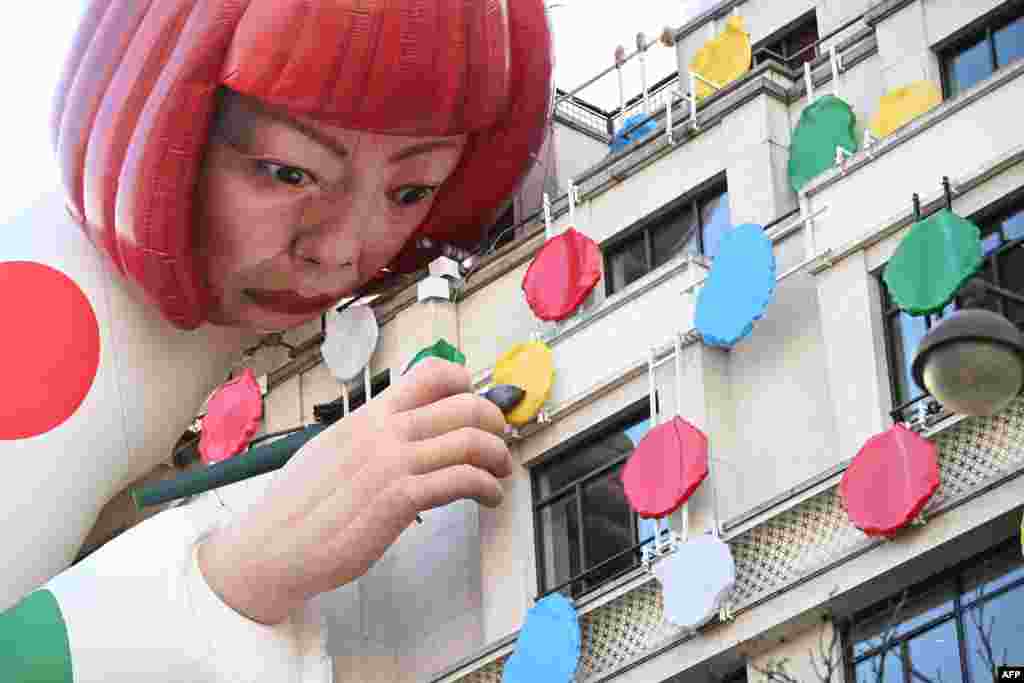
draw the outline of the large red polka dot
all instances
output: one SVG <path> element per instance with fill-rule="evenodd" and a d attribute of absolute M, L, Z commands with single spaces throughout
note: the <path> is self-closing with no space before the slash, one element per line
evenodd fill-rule
<path fill-rule="evenodd" d="M 0 441 L 27 438 L 48 432 L 63 423 L 77 410 L 92 386 L 99 364 L 100 336 L 95 312 L 80 287 L 62 272 L 40 263 L 20 261 L 0 262 L 0 318 L 6 331 L 0 338 L 0 374 L 4 379 L 4 387 L 0 394 Z"/>

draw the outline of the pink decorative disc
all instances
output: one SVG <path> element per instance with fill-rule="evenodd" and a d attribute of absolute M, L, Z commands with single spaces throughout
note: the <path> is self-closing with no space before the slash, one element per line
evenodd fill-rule
<path fill-rule="evenodd" d="M 240 376 L 229 381 L 220 387 L 208 401 L 206 414 L 203 420 L 199 448 L 201 459 L 208 464 L 218 462 L 234 456 L 243 450 L 257 430 L 262 411 L 262 399 L 260 389 L 252 370 L 247 367 Z"/>
<path fill-rule="evenodd" d="M 522 287 L 530 308 L 539 319 L 549 321 L 561 320 L 571 315 L 590 293 L 600 278 L 601 272 L 601 252 L 593 240 L 570 227 L 565 232 L 550 239 L 542 246 L 524 276 Z"/>
<path fill-rule="evenodd" d="M 670 514 L 685 503 L 708 474 L 708 438 L 698 429 L 677 415 L 671 420 L 652 429 L 645 434 L 624 467 L 621 475 L 626 496 L 630 504 L 643 518 L 659 518 Z"/>
<path fill-rule="evenodd" d="M 852 523 L 868 535 L 890 537 L 918 515 L 940 484 L 937 449 L 933 443 L 897 423 L 888 430 L 870 438 L 860 450 L 844 474 L 839 489 Z"/>

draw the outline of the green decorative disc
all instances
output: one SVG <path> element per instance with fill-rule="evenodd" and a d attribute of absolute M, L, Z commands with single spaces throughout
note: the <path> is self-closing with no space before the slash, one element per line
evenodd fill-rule
<path fill-rule="evenodd" d="M 855 132 L 855 115 L 847 103 L 832 95 L 824 95 L 803 110 L 798 124 L 792 136 L 788 172 L 791 187 L 798 193 L 811 180 L 835 164 L 836 147 L 841 147 L 854 154 L 858 148 Z"/>
<path fill-rule="evenodd" d="M 914 224 L 905 236 L 886 266 L 883 278 L 894 301 L 900 309 L 912 315 L 922 315 L 941 311 L 950 301 L 961 286 L 982 267 L 983 257 L 979 227 L 946 209 L 942 209 L 924 220 Z"/>
<path fill-rule="evenodd" d="M 457 363 L 464 366 L 466 362 L 466 357 L 455 347 L 449 343 L 442 337 L 436 343 L 419 351 L 410 362 L 403 373 L 404 374 L 419 362 L 428 357 L 437 357 L 452 362 Z"/>

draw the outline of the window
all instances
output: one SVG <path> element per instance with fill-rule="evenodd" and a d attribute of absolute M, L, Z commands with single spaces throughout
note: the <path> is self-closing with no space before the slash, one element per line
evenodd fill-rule
<path fill-rule="evenodd" d="M 791 69 L 803 69 L 803 64 L 816 58 L 818 54 L 818 47 L 809 47 L 818 43 L 819 37 L 816 14 L 812 11 L 760 43 L 754 50 L 753 63 L 754 68 L 768 59 L 775 59 Z"/>
<path fill-rule="evenodd" d="M 847 660 L 851 670 L 846 678 L 857 683 L 875 683 L 875 671 L 882 669 L 884 683 L 915 683 L 919 681 L 989 683 L 993 680 L 992 664 L 1015 663 L 1016 649 L 1024 637 L 1024 564 L 1017 539 L 1013 538 L 978 559 L 907 591 L 905 598 L 892 598 L 854 617 L 846 632 Z M 992 662 L 986 654 L 991 647 Z M 1010 660 L 1004 663 L 1004 652 Z"/>
<path fill-rule="evenodd" d="M 542 594 L 559 590 L 574 598 L 638 566 L 642 550 L 634 547 L 640 542 L 654 537 L 654 521 L 641 519 L 628 505 L 620 478 L 623 466 L 649 427 L 649 402 L 645 400 L 567 443 L 564 451 L 532 469 L 535 531 L 539 590 Z"/>
<path fill-rule="evenodd" d="M 639 229 L 627 231 L 627 237 L 617 240 L 606 251 L 605 264 L 607 294 L 612 294 L 667 262 L 680 253 L 701 254 L 713 259 L 722 235 L 732 227 L 730 214 L 727 188 L 724 181 L 718 181 L 709 189 L 676 201 L 644 220 Z"/>
<path fill-rule="evenodd" d="M 994 14 L 983 19 L 984 25 L 979 29 L 970 30 L 964 36 L 956 38 L 954 44 L 938 51 L 942 63 L 943 85 L 946 97 L 952 98 L 993 74 L 998 69 L 1024 56 L 1024 3 L 1009 3 Z"/>
<path fill-rule="evenodd" d="M 493 225 L 488 229 L 487 246 L 495 251 L 514 240 L 516 236 L 515 232 L 512 228 L 515 222 L 515 203 L 513 200 L 508 206 Z"/>
<path fill-rule="evenodd" d="M 914 382 L 911 372 L 911 363 L 921 339 L 933 324 L 958 308 L 959 302 L 955 298 L 940 315 L 912 316 L 899 310 L 892 301 L 880 276 L 883 297 L 884 323 L 892 393 L 894 406 L 904 406 L 900 420 L 908 420 L 916 407 L 905 405 L 922 397 L 925 392 Z M 1024 194 L 1013 199 L 1007 209 L 1000 209 L 991 217 L 976 222 L 982 233 L 982 245 L 987 260 L 979 275 L 993 284 L 1015 292 L 1024 292 L 1024 251 L 1020 248 L 1024 243 Z M 1017 325 L 1024 325 L 1024 305 L 991 295 L 985 302 L 985 306 L 1005 316 Z"/>

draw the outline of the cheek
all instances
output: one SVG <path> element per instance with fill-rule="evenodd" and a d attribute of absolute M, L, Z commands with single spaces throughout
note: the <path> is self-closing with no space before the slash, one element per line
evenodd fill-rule
<path fill-rule="evenodd" d="M 208 184 L 200 211 L 200 236 L 198 241 L 201 259 L 210 284 L 216 289 L 223 289 L 236 277 L 286 251 L 300 211 L 293 205 L 284 208 L 280 202 L 261 201 L 259 197 L 237 183 L 228 179 Z"/>

